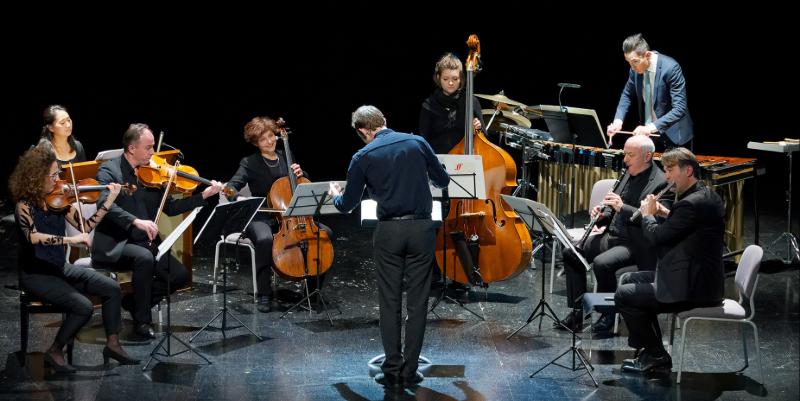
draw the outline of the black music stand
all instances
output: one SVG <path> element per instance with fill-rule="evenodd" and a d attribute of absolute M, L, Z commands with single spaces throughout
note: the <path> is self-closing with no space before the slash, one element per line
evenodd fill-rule
<path fill-rule="evenodd" d="M 572 154 L 570 162 L 575 165 L 577 152 L 576 145 L 586 146 L 607 149 L 608 145 L 605 133 L 600 124 L 595 110 L 559 105 L 541 105 L 533 108 L 539 110 L 555 142 L 572 144 Z M 575 174 L 572 174 L 571 183 L 571 191 L 569 199 L 569 211 L 572 220 L 570 224 L 574 227 L 576 190 Z M 563 183 L 563 176 L 558 180 Z"/>
<path fill-rule="evenodd" d="M 433 197 L 442 199 L 442 211 L 443 223 L 449 213 L 449 207 L 444 206 L 445 202 L 449 206 L 449 199 L 486 199 L 485 184 L 482 165 L 482 159 L 480 155 L 437 155 L 451 178 L 447 189 L 439 189 L 432 186 L 431 189 Z M 458 305 L 485 322 L 485 317 L 468 308 L 464 303 L 447 295 L 447 275 L 445 270 L 441 275 L 442 281 L 442 290 L 440 295 L 431 306 L 428 312 L 436 314 L 435 310 L 442 300 L 446 299 Z M 446 243 L 448 233 L 444 224 L 441 229 L 443 246 L 443 263 L 446 269 L 447 248 Z M 456 263 L 453 263 L 453 276 L 455 276 Z"/>
<path fill-rule="evenodd" d="M 331 182 L 315 182 L 298 184 L 283 216 L 288 217 L 294 217 L 311 216 L 315 219 L 323 214 L 340 214 L 332 203 L 332 198 L 328 193 Z M 292 306 L 280 316 L 281 319 L 304 302 L 308 303 L 309 314 L 312 310 L 311 297 L 316 294 L 331 325 L 333 328 L 333 322 L 327 307 L 324 296 L 320 289 L 322 285 L 320 278 L 320 249 L 319 245 L 321 229 L 318 225 L 316 235 L 317 249 L 315 274 L 316 278 L 316 287 L 314 291 L 309 292 L 308 283 L 309 272 L 308 259 L 308 240 L 301 240 L 299 246 L 303 255 L 304 263 L 304 270 L 303 285 L 306 296 Z M 346 182 L 337 181 L 340 187 L 345 188 Z M 341 315 L 342 313 L 338 306 L 334 305 Z"/>
<path fill-rule="evenodd" d="M 225 242 L 229 235 L 236 233 L 240 234 L 237 240 L 237 256 L 234 261 L 237 272 L 239 267 L 238 250 L 239 243 L 245 236 L 244 231 L 258 211 L 266 198 L 260 197 L 255 197 L 224 204 L 220 204 L 216 206 L 195 238 L 194 244 L 200 243 L 209 245 L 220 240 Z M 190 337 L 189 342 L 191 342 L 207 328 L 211 327 L 221 330 L 224 339 L 226 336 L 225 331 L 243 327 L 253 334 L 259 341 L 263 339 L 234 315 L 228 311 L 227 296 L 227 276 L 229 268 L 227 263 L 223 270 L 223 282 L 222 286 L 223 300 L 223 307 L 203 327 Z M 228 315 L 239 323 L 239 325 L 228 327 L 227 322 Z M 219 328 L 210 326 L 220 315 L 223 319 Z M 223 248 L 223 260 L 225 260 L 225 248 Z"/>
<path fill-rule="evenodd" d="M 163 337 L 157 344 L 151 352 L 148 361 L 141 371 L 145 371 L 156 356 L 171 357 L 187 352 L 192 352 L 211 365 L 211 361 L 201 354 L 187 343 L 182 340 L 173 334 L 171 330 L 171 300 L 170 279 L 167 280 L 167 293 L 166 297 L 167 305 L 167 320 L 166 329 L 163 333 Z M 171 257 L 170 252 L 171 248 L 177 240 L 191 224 L 194 220 L 197 214 L 202 209 L 199 207 L 193 210 L 173 231 L 157 248 L 157 253 L 154 258 L 154 264 L 158 263 L 160 259 L 166 255 L 167 259 L 167 275 L 169 278 L 171 265 Z M 174 339 L 184 346 L 186 349 L 176 353 L 172 353 L 170 339 Z M 159 353 L 160 348 L 165 353 Z"/>
<path fill-rule="evenodd" d="M 587 270 L 591 270 L 591 266 L 575 248 L 565 230 L 558 220 L 554 218 L 545 205 L 527 199 L 501 195 L 504 200 L 518 213 L 530 230 L 538 228 L 544 233 L 558 241 L 567 249 L 571 249 Z M 509 339 L 527 325 L 540 316 L 540 330 L 541 328 L 541 320 L 545 315 L 569 331 L 572 337 L 572 344 L 569 348 L 535 372 L 530 375 L 531 378 L 551 364 L 575 371 L 581 369 L 585 369 L 596 386 L 599 386 L 591 372 L 594 368 L 586 357 L 576 345 L 577 336 L 575 331 L 570 330 L 562 324 L 545 300 L 545 269 L 542 268 L 542 296 L 539 303 L 524 324 L 506 338 Z M 556 361 L 571 351 L 572 355 L 572 367 L 560 365 Z M 581 365 L 576 365 L 576 356 Z M 540 307 L 542 310 L 536 314 Z"/>

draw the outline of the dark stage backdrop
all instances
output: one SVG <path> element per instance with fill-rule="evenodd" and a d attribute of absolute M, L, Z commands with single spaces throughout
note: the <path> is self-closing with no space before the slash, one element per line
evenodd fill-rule
<path fill-rule="evenodd" d="M 564 104 L 596 109 L 603 127 L 610 122 L 629 69 L 621 50 L 621 41 L 629 34 L 642 31 L 652 48 L 679 60 L 687 79 L 690 110 L 695 122 L 695 151 L 700 154 L 760 157 L 768 165 L 769 199 L 781 200 L 787 170 L 781 156 L 746 150 L 748 140 L 770 140 L 800 136 L 794 122 L 797 74 L 789 70 L 795 45 L 789 40 L 794 24 L 786 10 L 762 4 L 700 13 L 700 5 L 665 5 L 653 10 L 649 21 L 631 6 L 557 6 L 527 2 L 485 2 L 473 8 L 458 3 L 385 5 L 369 2 L 346 5 L 307 2 L 301 5 L 231 12 L 212 9 L 188 11 L 123 9 L 90 20 L 80 11 L 51 10 L 43 6 L 38 15 L 5 16 L 9 25 L 3 27 L 2 110 L 2 177 L 8 177 L 18 155 L 38 139 L 42 111 L 47 104 L 65 104 L 74 119 L 74 135 L 84 143 L 89 157 L 104 149 L 119 148 L 123 131 L 130 122 L 146 122 L 186 155 L 185 163 L 196 167 L 204 177 L 227 181 L 237 168 L 239 159 L 256 149 L 242 141 L 242 126 L 255 115 L 283 116 L 294 131 L 292 145 L 297 161 L 317 180 L 344 179 L 351 155 L 363 145 L 349 126 L 350 113 L 361 104 L 373 104 L 383 110 L 392 129 L 416 133 L 420 105 L 433 89 L 433 65 L 444 52 L 454 52 L 463 59 L 467 52 L 465 41 L 471 32 L 480 35 L 484 69 L 475 79 L 475 92 L 493 94 L 503 89 L 508 97 L 529 104 L 557 104 L 558 82 L 580 83 L 583 87 L 564 91 Z M 5 200 L 8 188 L 3 184 L 0 193 Z"/>

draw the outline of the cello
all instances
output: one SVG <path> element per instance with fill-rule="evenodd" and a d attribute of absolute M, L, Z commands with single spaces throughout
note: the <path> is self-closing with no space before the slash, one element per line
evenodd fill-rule
<path fill-rule="evenodd" d="M 508 153 L 488 140 L 482 130 L 475 130 L 472 124 L 473 114 L 473 74 L 479 69 L 480 45 L 477 35 L 472 34 L 467 41 L 470 51 L 466 65 L 466 89 L 465 136 L 448 154 L 480 155 L 482 159 L 487 199 L 450 200 L 449 212 L 441 228 L 446 234 L 443 241 L 437 241 L 435 254 L 437 263 L 445 276 L 460 283 L 488 287 L 489 283 L 511 278 L 522 272 L 530 262 L 532 247 L 530 234 L 519 216 L 500 198 L 500 194 L 510 194 L 516 185 L 516 165 Z"/>
<path fill-rule="evenodd" d="M 300 280 L 310 277 L 324 274 L 330 267 L 334 257 L 332 244 L 326 231 L 320 229 L 311 216 L 295 217 L 285 217 L 278 215 L 279 225 L 279 231 L 274 235 L 272 253 L 275 272 L 283 278 L 291 280 Z M 307 183 L 311 181 L 304 177 L 297 178 L 291 168 L 293 159 L 289 144 L 289 129 L 285 127 L 285 121 L 280 117 L 276 123 L 283 141 L 286 160 L 289 167 L 288 176 L 280 178 L 273 183 L 269 191 L 268 198 L 272 209 L 286 210 L 298 183 Z"/>

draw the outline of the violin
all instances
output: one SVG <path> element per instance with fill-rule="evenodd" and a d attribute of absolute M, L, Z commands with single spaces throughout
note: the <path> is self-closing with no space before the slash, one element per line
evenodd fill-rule
<path fill-rule="evenodd" d="M 170 191 L 177 193 L 190 194 L 195 190 L 200 183 L 207 185 L 212 185 L 211 181 L 199 176 L 197 170 L 190 166 L 181 164 L 177 168 L 177 172 L 175 166 L 171 165 L 163 158 L 159 156 L 153 155 L 149 166 L 140 166 L 137 170 L 137 175 L 142 185 L 152 188 L 160 188 L 170 181 L 170 177 L 175 170 L 175 176 L 170 185 Z M 226 186 L 223 190 L 226 196 L 230 197 L 235 195 L 235 190 Z"/>
<path fill-rule="evenodd" d="M 101 193 L 108 186 L 99 184 L 99 182 L 92 178 L 86 178 L 77 181 L 77 191 L 75 190 L 76 186 L 64 180 L 57 180 L 54 189 L 44 198 L 49 209 L 55 211 L 63 211 L 76 201 L 76 191 L 77 193 L 77 200 L 82 203 L 92 204 L 97 202 Z M 136 191 L 136 185 L 128 184 L 123 184 L 121 191 L 129 195 Z"/>

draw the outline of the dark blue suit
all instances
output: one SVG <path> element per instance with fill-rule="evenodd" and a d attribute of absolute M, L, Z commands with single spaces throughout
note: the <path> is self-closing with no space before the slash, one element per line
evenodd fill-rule
<path fill-rule="evenodd" d="M 681 146 L 693 139 L 693 124 L 688 109 L 685 79 L 680 66 L 674 58 L 658 53 L 655 78 L 653 82 L 653 90 L 654 96 L 653 109 L 657 119 L 653 123 L 661 134 L 666 135 L 673 144 Z M 632 104 L 636 102 L 639 115 L 639 125 L 644 125 L 645 117 L 645 104 L 643 98 L 643 74 L 637 74 L 632 68 L 629 73 L 628 80 L 621 95 L 615 115 L 615 119 L 623 120 Z"/>

